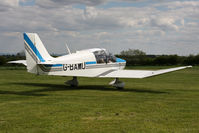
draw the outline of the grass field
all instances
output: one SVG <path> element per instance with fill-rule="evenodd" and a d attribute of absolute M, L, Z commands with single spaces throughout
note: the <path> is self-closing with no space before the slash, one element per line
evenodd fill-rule
<path fill-rule="evenodd" d="M 199 66 L 162 75 L 150 78 L 142 79 L 122 79 L 126 84 L 125 90 L 119 90 L 107 85 L 112 79 L 86 78 L 79 78 L 79 82 L 80 86 L 77 88 L 72 88 L 63 84 L 67 80 L 71 79 L 71 77 L 41 76 L 38 76 L 28 73 L 24 69 L 14 70 L 4 68 L 0 68 L 0 133 L 80 133 L 78 132 L 87 133 L 123 133 L 162 132 L 183 133 L 199 132 Z M 159 67 L 139 67 L 142 68 L 156 69 Z"/>

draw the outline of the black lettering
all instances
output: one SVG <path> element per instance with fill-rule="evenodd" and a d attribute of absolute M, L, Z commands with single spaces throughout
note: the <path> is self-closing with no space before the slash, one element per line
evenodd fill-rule
<path fill-rule="evenodd" d="M 78 66 L 78 70 L 82 69 L 82 63 L 79 63 Z"/>
<path fill-rule="evenodd" d="M 73 70 L 73 64 L 70 64 L 70 70 Z"/>
<path fill-rule="evenodd" d="M 63 70 L 66 71 L 67 71 L 67 64 L 63 64 Z"/>
<path fill-rule="evenodd" d="M 78 66 L 77 68 L 77 64 L 74 64 L 74 70 L 77 70 Z"/>
<path fill-rule="evenodd" d="M 71 70 L 78 70 L 85 69 L 85 65 L 86 67 L 85 63 L 84 61 L 84 63 L 72 64 L 63 64 L 63 69 L 64 71 Z"/>

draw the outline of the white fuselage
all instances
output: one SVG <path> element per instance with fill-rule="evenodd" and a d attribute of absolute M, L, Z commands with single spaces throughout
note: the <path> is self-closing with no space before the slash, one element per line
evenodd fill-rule
<path fill-rule="evenodd" d="M 52 75 L 71 76 L 79 76 L 94 77 L 98 77 L 103 76 L 103 74 L 109 73 L 109 72 L 121 69 L 124 69 L 126 62 L 123 60 L 118 58 L 108 60 L 109 56 L 106 51 L 105 49 L 95 48 L 94 49 L 90 49 L 79 51 L 78 51 L 75 53 L 70 54 L 51 59 L 46 61 L 50 63 L 48 64 L 43 64 L 39 65 L 40 71 L 39 73 L 42 74 Z M 99 55 L 99 58 L 97 61 L 97 56 Z M 98 55 L 93 54 L 96 53 L 98 54 Z M 103 59 L 105 60 L 107 61 L 103 61 Z M 102 54 L 100 53 L 101 51 L 102 53 Z"/>

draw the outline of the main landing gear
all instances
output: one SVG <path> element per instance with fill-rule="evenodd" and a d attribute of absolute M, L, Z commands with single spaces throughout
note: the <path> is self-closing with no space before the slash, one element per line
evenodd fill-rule
<path fill-rule="evenodd" d="M 109 85 L 113 85 L 112 86 L 117 88 L 118 89 L 123 89 L 125 85 L 125 83 L 121 81 L 119 81 L 119 78 L 117 78 L 115 79 L 109 83 Z"/>
<path fill-rule="evenodd" d="M 115 79 L 109 83 L 109 85 L 113 85 L 112 86 L 117 88 L 118 89 L 123 89 L 125 85 L 125 83 L 121 81 L 119 81 L 119 78 L 117 78 Z M 72 87 L 77 87 L 78 86 L 78 82 L 77 77 L 73 77 L 73 79 L 65 82 L 65 84 L 70 85 Z"/>
<path fill-rule="evenodd" d="M 73 77 L 73 79 L 65 82 L 65 84 L 70 85 L 72 87 L 77 87 L 78 86 L 78 82 L 77 77 Z"/>

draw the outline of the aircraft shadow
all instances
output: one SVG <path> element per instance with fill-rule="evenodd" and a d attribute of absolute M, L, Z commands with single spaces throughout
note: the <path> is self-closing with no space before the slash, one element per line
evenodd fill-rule
<path fill-rule="evenodd" d="M 42 87 L 42 89 L 29 90 L 25 91 L 4 91 L 0 90 L 0 94 L 13 94 L 18 95 L 35 96 L 47 96 L 47 94 L 39 94 L 43 92 L 59 91 L 63 91 L 80 90 L 90 90 L 107 91 L 112 91 L 125 92 L 129 92 L 146 93 L 158 94 L 169 93 L 167 92 L 161 91 L 149 90 L 142 88 L 144 89 L 135 89 L 137 88 L 125 89 L 125 88 L 122 90 L 117 89 L 110 86 L 98 85 L 81 85 L 77 87 L 73 87 L 62 84 L 58 84 L 42 83 L 10 83 L 12 84 L 21 86 L 21 85 L 25 86 L 36 87 Z"/>

